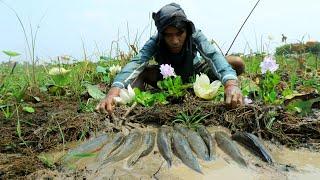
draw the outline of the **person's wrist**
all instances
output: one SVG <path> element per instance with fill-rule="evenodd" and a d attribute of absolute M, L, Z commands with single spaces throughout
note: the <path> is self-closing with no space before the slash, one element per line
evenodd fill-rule
<path fill-rule="evenodd" d="M 238 81 L 234 80 L 229 80 L 225 83 L 224 88 L 226 89 L 230 88 L 228 87 L 234 86 L 238 87 L 239 85 Z"/>
<path fill-rule="evenodd" d="M 116 87 L 112 87 L 109 91 L 107 95 L 107 96 L 111 97 L 112 96 L 118 96 L 120 93 L 120 89 L 122 88 Z"/>

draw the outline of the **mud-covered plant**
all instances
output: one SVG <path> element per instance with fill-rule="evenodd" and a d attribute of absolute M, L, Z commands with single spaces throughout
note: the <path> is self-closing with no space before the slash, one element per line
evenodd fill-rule
<path fill-rule="evenodd" d="M 180 123 L 184 125 L 189 128 L 194 129 L 198 127 L 202 122 L 204 119 L 211 115 L 211 113 L 204 115 L 202 112 L 201 108 L 197 108 L 196 110 L 192 112 L 188 111 L 184 112 L 183 111 L 178 114 L 173 121 L 174 125 L 176 123 Z"/>

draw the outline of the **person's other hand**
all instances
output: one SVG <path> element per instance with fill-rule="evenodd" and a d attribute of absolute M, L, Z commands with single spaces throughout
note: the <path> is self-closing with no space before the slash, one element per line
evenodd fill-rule
<path fill-rule="evenodd" d="M 227 105 L 228 106 L 232 108 L 235 108 L 241 105 L 243 105 L 243 98 L 242 93 L 240 89 L 236 80 L 228 80 L 225 85 L 224 87 L 225 97 L 225 102 Z"/>
<path fill-rule="evenodd" d="M 101 113 L 108 113 L 110 115 L 112 114 L 115 104 L 114 97 L 118 97 L 120 94 L 120 88 L 116 87 L 112 87 L 109 91 L 106 97 L 100 101 L 98 105 L 96 106 L 95 110 Z"/>

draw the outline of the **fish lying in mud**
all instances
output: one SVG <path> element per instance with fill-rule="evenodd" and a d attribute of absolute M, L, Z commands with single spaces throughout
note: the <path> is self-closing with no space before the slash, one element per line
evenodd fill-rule
<path fill-rule="evenodd" d="M 159 128 L 157 136 L 157 144 L 159 151 L 162 156 L 167 162 L 169 169 L 172 165 L 173 155 L 171 145 L 171 134 L 170 129 L 169 129 L 165 127 L 160 127 L 162 128 Z"/>
<path fill-rule="evenodd" d="M 197 156 L 199 158 L 208 161 L 210 160 L 208 149 L 205 143 L 199 134 L 192 130 L 186 128 L 180 125 L 176 124 L 174 127 L 175 131 L 176 130 L 186 137 L 187 141 L 188 141 L 190 146 Z"/>
<path fill-rule="evenodd" d="M 174 132 L 173 135 L 173 145 L 175 154 L 180 158 L 183 163 L 189 167 L 197 172 L 202 173 L 200 166 L 195 156 L 194 156 L 190 147 L 189 144 L 184 136 L 178 132 Z"/>
<path fill-rule="evenodd" d="M 200 135 L 207 146 L 209 153 L 209 159 L 212 160 L 216 159 L 215 154 L 215 141 L 208 130 L 203 126 L 199 126 L 197 129 L 197 131 Z"/>
<path fill-rule="evenodd" d="M 245 160 L 244 160 L 242 155 L 240 151 L 236 145 L 235 142 L 233 142 L 227 134 L 223 132 L 216 132 L 215 134 L 215 138 L 218 146 L 235 161 L 240 165 L 244 167 L 247 167 L 247 164 Z"/>
<path fill-rule="evenodd" d="M 273 159 L 272 157 L 265 147 L 261 142 L 255 135 L 245 132 L 236 132 L 236 133 L 232 135 L 232 139 L 238 142 L 245 147 L 251 152 L 259 157 L 264 161 L 270 164 L 273 164 Z"/>
<path fill-rule="evenodd" d="M 63 163 L 65 163 L 71 160 L 76 156 L 80 154 L 87 153 L 93 153 L 99 150 L 107 143 L 111 140 L 111 134 L 103 134 L 82 144 L 76 148 L 69 151 L 65 156 L 63 160 Z"/>
<path fill-rule="evenodd" d="M 142 139 L 142 143 L 140 148 L 128 159 L 127 163 L 128 167 L 130 167 L 134 165 L 141 157 L 146 156 L 153 150 L 155 143 L 155 135 L 157 135 L 153 132 L 147 132 L 143 135 Z"/>
<path fill-rule="evenodd" d="M 106 144 L 100 151 L 96 158 L 98 161 L 102 161 L 110 156 L 111 153 L 115 150 L 123 143 L 124 139 L 125 138 L 123 134 L 119 132 L 119 133 L 116 134 L 111 141 Z"/>
<path fill-rule="evenodd" d="M 141 144 L 142 135 L 141 134 L 139 131 L 135 131 L 130 133 L 126 136 L 125 141 L 121 146 L 110 155 L 111 156 L 102 162 L 101 166 L 112 162 L 117 162 L 122 160 L 126 158 L 136 151 L 136 150 Z"/>

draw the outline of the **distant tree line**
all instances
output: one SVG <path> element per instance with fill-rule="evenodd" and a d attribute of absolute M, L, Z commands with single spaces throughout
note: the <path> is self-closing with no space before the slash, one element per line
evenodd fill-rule
<path fill-rule="evenodd" d="M 282 55 L 299 54 L 308 53 L 320 56 L 320 42 L 316 41 L 309 41 L 305 43 L 296 43 L 286 44 L 282 46 L 276 48 L 276 55 Z"/>

